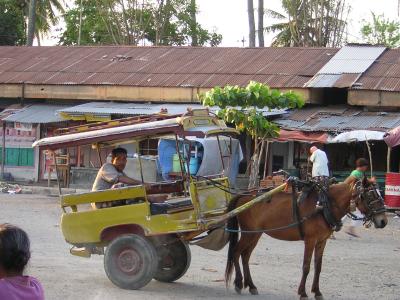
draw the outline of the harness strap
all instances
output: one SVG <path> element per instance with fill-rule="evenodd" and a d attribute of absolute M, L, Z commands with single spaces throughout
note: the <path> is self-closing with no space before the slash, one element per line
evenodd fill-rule
<path fill-rule="evenodd" d="M 292 188 L 292 212 L 293 216 L 292 216 L 294 223 L 297 223 L 298 230 L 300 235 L 301 239 L 304 240 L 304 230 L 302 224 L 303 222 L 300 221 L 301 219 L 298 203 L 298 200 L 296 196 L 296 189 L 297 187 L 294 180 L 291 182 Z"/>
<path fill-rule="evenodd" d="M 315 182 L 315 186 L 316 186 L 318 192 L 318 196 L 320 203 L 323 207 L 322 212 L 323 215 L 325 220 L 331 228 L 335 231 L 340 231 L 343 225 L 341 220 L 336 220 L 335 216 L 333 215 L 331 202 L 329 201 L 328 190 L 329 186 L 324 184 L 323 186 L 320 182 Z"/>

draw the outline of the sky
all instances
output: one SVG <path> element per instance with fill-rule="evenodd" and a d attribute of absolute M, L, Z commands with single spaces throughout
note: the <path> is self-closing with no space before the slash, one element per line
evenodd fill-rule
<path fill-rule="evenodd" d="M 245 39 L 245 47 L 248 43 L 247 0 L 197 0 L 197 4 L 199 8 L 198 22 L 206 28 L 210 30 L 214 29 L 219 33 L 223 35 L 221 46 L 232 47 L 239 47 L 243 46 L 242 40 Z M 368 20 L 371 18 L 371 11 L 377 14 L 382 14 L 391 19 L 399 19 L 398 15 L 398 0 L 346 0 L 351 7 L 350 15 L 348 19 L 349 23 L 348 42 L 361 42 L 360 28 L 363 19 Z M 264 0 L 264 7 L 270 9 L 283 13 L 281 6 L 281 0 Z M 59 38 L 49 37 L 41 44 L 46 45 L 53 45 L 57 44 Z M 268 46 L 273 39 L 273 35 L 267 35 L 265 38 L 265 45 Z M 264 24 L 266 26 L 275 23 L 273 19 L 265 17 Z M 255 7 L 258 1 L 254 1 Z M 63 26 L 61 23 L 58 28 Z M 69 0 L 65 2 L 73 2 Z"/>

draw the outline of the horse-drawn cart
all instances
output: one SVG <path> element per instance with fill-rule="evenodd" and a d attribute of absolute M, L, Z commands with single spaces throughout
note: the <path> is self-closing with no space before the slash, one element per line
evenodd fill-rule
<path fill-rule="evenodd" d="M 62 135 L 41 139 L 33 144 L 41 150 L 53 151 L 64 148 L 89 145 L 96 149 L 139 142 L 148 139 L 166 139 L 175 143 L 180 170 L 171 181 L 150 183 L 151 188 L 147 188 L 149 183 L 144 184 L 142 167 L 140 171 L 141 185 L 78 194 L 60 195 L 61 207 L 63 211 L 61 219 L 61 228 L 66 241 L 72 245 L 71 254 L 80 256 L 89 257 L 93 254 L 104 254 L 104 265 L 106 273 L 110 280 L 119 287 L 129 289 L 138 289 L 144 286 L 153 278 L 165 282 L 172 282 L 184 275 L 190 264 L 191 257 L 188 242 L 194 239 L 208 239 L 214 244 L 210 248 L 218 249 L 227 243 L 223 229 L 217 230 L 229 218 L 284 189 L 284 184 L 227 213 L 227 208 L 231 198 L 228 175 L 233 165 L 230 157 L 237 132 L 204 110 L 190 112 L 182 117 L 159 116 L 145 122 L 140 118 L 132 119 L 117 126 L 110 124 L 102 124 L 72 128 L 62 131 Z M 219 172 L 202 177 L 190 171 L 194 141 L 200 138 L 217 140 L 219 152 L 210 157 L 213 161 L 212 165 L 218 165 Z M 104 208 L 98 208 L 94 205 L 104 202 L 119 204 Z M 164 202 L 154 201 L 161 193 L 166 198 Z"/>

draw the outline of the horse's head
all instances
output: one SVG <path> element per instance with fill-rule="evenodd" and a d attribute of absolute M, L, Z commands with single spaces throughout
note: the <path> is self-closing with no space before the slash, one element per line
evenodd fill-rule
<path fill-rule="evenodd" d="M 376 228 L 384 228 L 388 221 L 385 212 L 386 212 L 383 199 L 379 191 L 377 184 L 370 182 L 365 176 L 363 179 L 356 182 L 354 187 L 355 193 L 354 192 L 355 202 L 357 207 L 365 216 L 365 222 L 372 221 Z"/>

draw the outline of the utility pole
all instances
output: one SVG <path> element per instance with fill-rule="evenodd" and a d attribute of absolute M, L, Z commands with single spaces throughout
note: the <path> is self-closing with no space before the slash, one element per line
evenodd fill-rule
<path fill-rule="evenodd" d="M 35 31 L 36 9 L 36 0 L 30 0 L 29 7 L 28 26 L 27 45 L 28 46 L 32 46 L 33 44 L 34 35 Z"/>
<path fill-rule="evenodd" d="M 79 46 L 81 42 L 81 38 L 82 24 L 82 0 L 80 0 L 80 8 L 79 23 L 79 27 L 78 40 L 78 44 L 77 42 L 78 46 Z"/>

